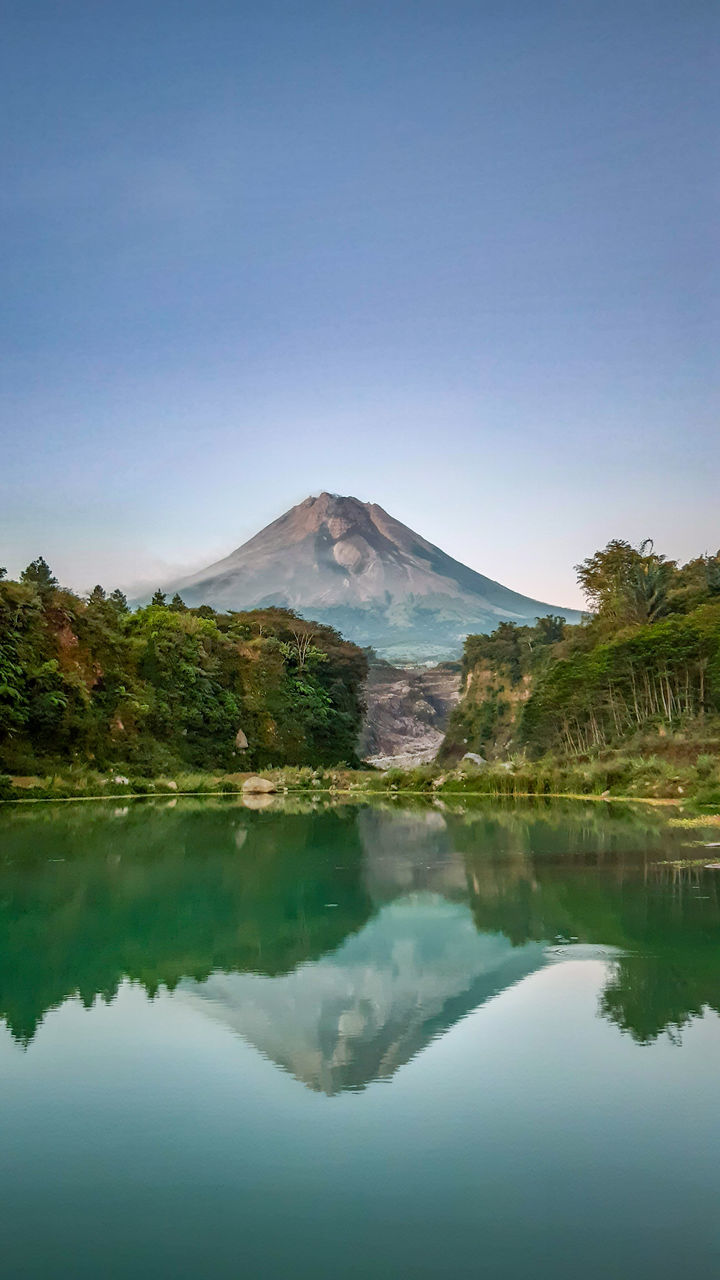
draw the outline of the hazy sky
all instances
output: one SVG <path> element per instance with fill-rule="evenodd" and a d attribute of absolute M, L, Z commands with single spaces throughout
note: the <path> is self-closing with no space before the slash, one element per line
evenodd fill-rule
<path fill-rule="evenodd" d="M 377 0 L 90 3 L 5 2 L 0 50 L 2 237 L 0 559 L 14 573 L 41 552 L 68 586 L 127 583 L 185 565 L 199 566 L 230 550 L 296 501 L 323 488 L 376 501 L 463 562 L 533 596 L 568 604 L 578 601 L 572 565 L 611 537 L 655 537 L 658 549 L 683 558 L 720 546 L 718 379 L 720 321 L 717 231 L 720 9 L 714 0 L 515 0 Z"/>

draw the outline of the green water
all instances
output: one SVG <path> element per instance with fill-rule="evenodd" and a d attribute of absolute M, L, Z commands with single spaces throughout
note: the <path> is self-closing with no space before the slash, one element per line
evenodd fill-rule
<path fill-rule="evenodd" d="M 251 810 L 234 801 L 8 807 L 0 809 L 0 1188 L 3 1274 L 13 1278 L 276 1277 L 324 1278 L 485 1277 L 509 1280 L 712 1277 L 720 1271 L 718 1172 L 720 1135 L 720 871 L 663 867 L 665 860 L 720 853 L 687 845 L 720 836 L 670 827 L 659 812 L 587 804 L 407 808 L 294 804 Z"/>

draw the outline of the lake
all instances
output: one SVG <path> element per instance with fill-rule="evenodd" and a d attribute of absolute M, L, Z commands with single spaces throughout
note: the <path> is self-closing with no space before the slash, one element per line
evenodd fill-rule
<path fill-rule="evenodd" d="M 325 1278 L 484 1277 L 508 1280 L 710 1277 L 720 1272 L 717 1166 L 720 1143 L 720 871 L 671 866 L 676 859 L 717 858 L 718 830 L 675 827 L 659 809 L 590 803 L 418 805 L 289 799 L 251 807 L 230 798 L 0 807 L 0 1194 L 4 1275 L 65 1280 L 208 1277 Z"/>

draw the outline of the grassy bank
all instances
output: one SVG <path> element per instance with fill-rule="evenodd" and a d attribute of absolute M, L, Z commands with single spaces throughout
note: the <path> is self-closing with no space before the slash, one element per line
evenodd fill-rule
<path fill-rule="evenodd" d="M 383 794 L 408 793 L 436 795 L 604 797 L 686 803 L 720 808 L 720 759 L 708 754 L 684 763 L 657 756 L 616 756 L 573 764 L 549 759 L 528 763 L 521 760 L 479 767 L 468 762 L 451 769 L 430 765 L 408 770 L 393 769 L 383 772 L 336 767 L 290 767 L 261 771 L 279 792 L 379 793 Z M 183 794 L 236 794 L 241 792 L 249 773 L 186 772 L 164 777 L 131 776 L 117 772 L 102 773 L 72 768 L 44 776 L 0 776 L 0 800 L 5 802 L 50 799 L 117 799 L 153 795 L 170 797 Z"/>

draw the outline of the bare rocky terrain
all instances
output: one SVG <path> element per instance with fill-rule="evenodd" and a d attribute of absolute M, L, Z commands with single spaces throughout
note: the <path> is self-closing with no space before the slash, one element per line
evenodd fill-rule
<path fill-rule="evenodd" d="M 434 759 L 442 741 L 451 709 L 460 698 L 460 664 L 448 663 L 428 668 L 399 669 L 386 663 L 371 666 L 366 692 L 368 710 L 360 750 L 362 756 L 377 767 L 411 767 L 429 762 Z"/>

